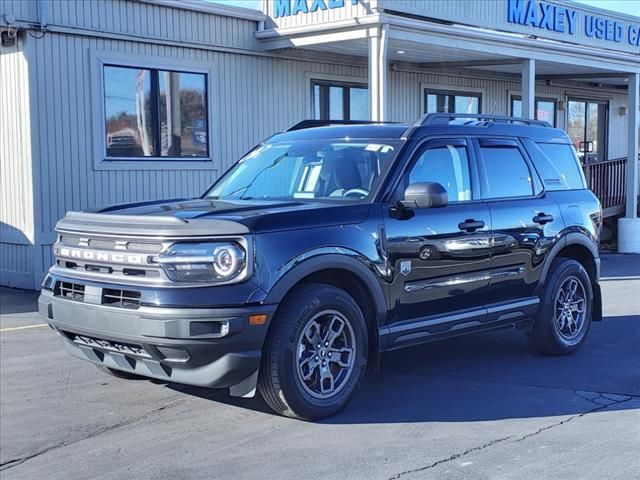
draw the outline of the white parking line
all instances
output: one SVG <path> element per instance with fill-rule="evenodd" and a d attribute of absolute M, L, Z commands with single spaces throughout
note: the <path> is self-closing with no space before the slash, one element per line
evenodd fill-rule
<path fill-rule="evenodd" d="M 0 329 L 0 333 L 15 331 L 29 329 L 37 328 L 46 327 L 49 325 L 47 324 L 32 324 L 34 325 L 30 325 L 15 327 L 11 327 Z"/>

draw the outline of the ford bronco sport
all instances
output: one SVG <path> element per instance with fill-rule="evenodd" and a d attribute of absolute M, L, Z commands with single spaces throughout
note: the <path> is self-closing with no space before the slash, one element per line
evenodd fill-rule
<path fill-rule="evenodd" d="M 537 350 L 550 355 L 572 354 L 584 343 L 592 321 L 601 319 L 598 238 L 602 216 L 598 200 L 586 187 L 578 159 L 567 135 L 544 122 L 486 115 L 430 114 L 413 126 L 394 124 L 326 124 L 307 120 L 263 142 L 228 170 L 201 198 L 146 202 L 115 206 L 96 211 L 68 213 L 56 226 L 55 262 L 44 281 L 39 304 L 41 314 L 60 337 L 69 352 L 117 376 L 144 377 L 205 387 L 229 388 L 232 396 L 251 396 L 257 388 L 269 406 L 283 415 L 312 420 L 337 413 L 353 396 L 367 369 L 376 370 L 381 352 L 463 334 L 512 327 L 523 330 Z"/>

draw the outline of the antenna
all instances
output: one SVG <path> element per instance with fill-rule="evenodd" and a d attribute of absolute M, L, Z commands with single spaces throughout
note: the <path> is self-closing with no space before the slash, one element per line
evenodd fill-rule
<path fill-rule="evenodd" d="M 497 102 L 494 102 L 493 106 L 489 114 L 492 115 L 493 115 L 495 111 L 497 106 Z"/>

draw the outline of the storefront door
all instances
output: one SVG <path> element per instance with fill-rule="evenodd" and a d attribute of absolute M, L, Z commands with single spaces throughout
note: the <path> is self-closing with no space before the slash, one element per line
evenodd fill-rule
<path fill-rule="evenodd" d="M 569 99 L 568 106 L 568 113 L 567 132 L 572 142 L 578 153 L 580 159 L 583 164 L 598 162 L 606 160 L 607 152 L 608 102 L 599 100 L 573 99 Z"/>

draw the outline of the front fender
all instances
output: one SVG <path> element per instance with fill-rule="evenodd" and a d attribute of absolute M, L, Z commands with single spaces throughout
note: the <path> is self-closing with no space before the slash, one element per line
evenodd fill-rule
<path fill-rule="evenodd" d="M 287 262 L 282 268 L 281 276 L 268 293 L 264 303 L 269 304 L 275 304 L 280 303 L 286 294 L 303 279 L 317 272 L 330 269 L 346 270 L 358 277 L 362 284 L 370 293 L 373 303 L 377 324 L 381 325 L 385 320 L 387 311 L 384 292 L 380 281 L 374 273 L 375 267 L 368 259 L 357 252 L 340 247 L 324 247 L 305 252 Z"/>

